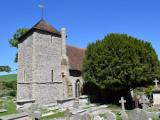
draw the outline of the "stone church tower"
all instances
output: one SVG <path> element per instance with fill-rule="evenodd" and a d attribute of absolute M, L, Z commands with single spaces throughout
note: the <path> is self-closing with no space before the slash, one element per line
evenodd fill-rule
<path fill-rule="evenodd" d="M 35 25 L 25 34 L 19 39 L 18 52 L 18 60 L 17 95 L 17 105 L 21 105 L 33 103 L 42 104 L 48 104 L 55 103 L 59 100 L 67 99 L 73 97 L 73 98 L 81 96 L 81 89 L 83 81 L 80 74 L 80 65 L 82 62 L 84 54 L 84 50 L 79 48 L 74 48 L 76 47 L 66 45 L 66 35 L 65 28 L 62 28 L 60 32 L 50 25 L 44 20 L 42 19 Z"/>

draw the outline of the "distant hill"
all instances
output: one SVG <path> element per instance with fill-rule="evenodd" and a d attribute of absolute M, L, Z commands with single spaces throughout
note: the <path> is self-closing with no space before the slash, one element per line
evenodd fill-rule
<path fill-rule="evenodd" d="M 17 74 L 10 74 L 6 75 L 0 75 L 0 81 L 11 82 L 12 81 L 16 81 L 17 79 Z"/>

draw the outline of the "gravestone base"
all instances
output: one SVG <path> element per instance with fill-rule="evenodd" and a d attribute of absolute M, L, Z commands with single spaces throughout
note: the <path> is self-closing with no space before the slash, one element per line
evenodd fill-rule
<path fill-rule="evenodd" d="M 87 95 L 83 95 L 79 97 L 79 103 L 81 104 L 85 104 L 89 103 L 88 96 Z"/>
<path fill-rule="evenodd" d="M 58 107 L 62 109 L 70 107 L 73 107 L 74 102 L 75 98 L 69 98 L 67 99 L 63 99 L 57 100 Z"/>
<path fill-rule="evenodd" d="M 16 108 L 18 112 L 24 112 L 26 108 L 27 110 L 30 106 L 31 107 L 32 104 L 35 103 L 35 100 L 20 100 L 22 101 L 17 101 L 17 103 Z"/>
<path fill-rule="evenodd" d="M 78 109 L 79 107 L 79 99 L 75 99 L 73 104 L 73 108 Z"/>
<path fill-rule="evenodd" d="M 121 116 L 122 119 L 124 120 L 128 120 L 128 114 L 124 111 L 122 111 Z"/>
<path fill-rule="evenodd" d="M 153 91 L 153 106 L 160 106 L 160 88 L 155 88 Z"/>

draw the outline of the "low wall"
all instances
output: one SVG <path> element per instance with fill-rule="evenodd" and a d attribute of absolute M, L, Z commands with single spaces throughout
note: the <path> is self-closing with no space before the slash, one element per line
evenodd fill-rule
<path fill-rule="evenodd" d="M 28 113 L 23 113 L 25 112 L 11 115 L 9 115 L 1 117 L 0 116 L 0 120 L 31 120 L 29 117 Z"/>
<path fill-rule="evenodd" d="M 84 95 L 82 96 L 80 96 L 79 101 L 79 102 L 81 105 L 89 103 L 88 102 L 88 96 Z"/>
<path fill-rule="evenodd" d="M 57 100 L 58 107 L 62 109 L 64 108 L 71 107 L 73 106 L 75 98 L 67 98 L 69 99 L 65 99 Z"/>

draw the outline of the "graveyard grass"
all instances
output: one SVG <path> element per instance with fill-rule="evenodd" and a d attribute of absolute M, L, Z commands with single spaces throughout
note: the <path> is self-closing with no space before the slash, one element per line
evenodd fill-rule
<path fill-rule="evenodd" d="M 41 118 L 40 120 L 49 120 L 55 118 L 65 117 L 64 116 L 64 112 L 59 112 L 57 113 L 56 113 L 52 115 L 46 116 Z"/>
<path fill-rule="evenodd" d="M 0 116 L 8 115 L 17 113 L 16 110 L 16 105 L 13 101 L 13 97 L 7 97 L 3 98 L 0 98 L 0 100 L 4 100 L 4 104 L 3 102 L 4 106 L 4 108 L 8 111 L 6 112 L 0 113 Z"/>

